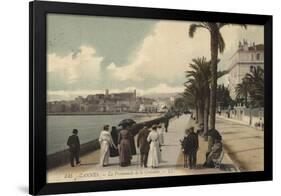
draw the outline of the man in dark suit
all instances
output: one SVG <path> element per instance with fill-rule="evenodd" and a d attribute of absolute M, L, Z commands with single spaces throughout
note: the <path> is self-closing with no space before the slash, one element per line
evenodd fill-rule
<path fill-rule="evenodd" d="M 197 157 L 197 153 L 199 145 L 198 140 L 198 136 L 194 131 L 194 127 L 192 127 L 186 130 L 186 132 L 187 136 L 184 137 L 183 144 L 184 152 L 186 155 L 188 159 L 188 164 L 190 169 L 196 168 Z"/>
<path fill-rule="evenodd" d="M 137 146 L 140 150 L 141 167 L 147 167 L 147 161 L 149 150 L 149 141 L 148 143 L 147 138 L 148 136 L 150 131 L 149 130 L 146 126 L 139 132 L 137 139 Z"/>
<path fill-rule="evenodd" d="M 168 132 L 169 120 L 169 118 L 167 116 L 164 120 L 165 133 L 166 132 Z"/>
<path fill-rule="evenodd" d="M 74 128 L 73 133 L 68 139 L 67 144 L 69 146 L 70 158 L 70 163 L 73 168 L 74 166 L 74 158 L 76 162 L 76 165 L 80 164 L 79 156 L 80 148 L 80 143 L 78 135 L 78 131 L 79 130 L 75 129 Z"/>

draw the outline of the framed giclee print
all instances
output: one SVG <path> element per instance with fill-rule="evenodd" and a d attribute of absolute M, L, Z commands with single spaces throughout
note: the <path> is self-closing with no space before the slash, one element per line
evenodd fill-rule
<path fill-rule="evenodd" d="M 45 194 L 147 188 L 272 180 L 272 16 L 147 8 L 35 1 L 30 3 L 30 194 Z"/>

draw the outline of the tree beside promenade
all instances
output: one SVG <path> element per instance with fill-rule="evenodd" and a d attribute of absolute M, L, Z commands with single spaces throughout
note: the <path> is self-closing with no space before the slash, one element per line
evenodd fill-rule
<path fill-rule="evenodd" d="M 259 66 L 252 68 L 249 73 L 246 74 L 242 80 L 242 82 L 237 85 L 235 89 L 236 93 L 236 98 L 237 102 L 239 102 L 243 104 L 247 107 L 251 106 L 252 107 L 264 107 L 264 70 Z M 248 103 L 248 99 L 250 99 L 250 103 Z"/>
<path fill-rule="evenodd" d="M 209 128 L 210 101 L 210 95 L 211 73 L 211 62 L 207 61 L 206 57 L 197 58 L 193 59 L 189 66 L 191 69 L 185 72 L 187 80 L 185 83 L 185 90 L 183 96 L 187 102 L 190 106 L 190 107 L 195 109 L 195 118 L 197 123 L 204 125 L 204 134 L 205 136 Z M 217 74 L 218 78 L 219 78 L 226 74 L 228 71 L 219 71 Z"/>
<path fill-rule="evenodd" d="M 222 23 L 202 22 L 198 22 L 200 23 L 195 23 L 190 25 L 189 30 L 189 36 L 192 38 L 198 28 L 202 28 L 208 30 L 210 34 L 210 40 L 211 60 L 211 83 L 210 100 L 211 98 L 210 105 L 210 124 L 211 128 L 215 128 L 216 114 L 216 101 L 217 81 L 218 77 L 217 74 L 218 56 L 218 52 L 223 53 L 223 52 L 225 48 L 225 43 L 222 35 L 220 31 L 224 26 L 229 25 L 231 24 L 227 23 Z M 246 28 L 246 25 L 240 25 L 245 28 Z"/>
<path fill-rule="evenodd" d="M 235 103 L 231 98 L 230 96 L 230 92 L 228 88 L 223 85 L 225 84 L 220 84 L 219 86 L 218 84 L 217 91 L 217 104 L 219 108 L 220 106 L 220 110 L 224 109 L 228 109 L 229 107 L 233 107 Z"/>

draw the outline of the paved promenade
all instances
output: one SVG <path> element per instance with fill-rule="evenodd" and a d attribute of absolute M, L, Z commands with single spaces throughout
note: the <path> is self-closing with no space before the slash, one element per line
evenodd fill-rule
<path fill-rule="evenodd" d="M 82 165 L 73 168 L 68 165 L 64 165 L 48 171 L 47 176 L 47 180 L 49 183 L 54 182 L 65 182 L 78 181 L 114 179 L 137 178 L 145 177 L 166 176 L 188 175 L 213 173 L 232 172 L 237 172 L 237 169 L 227 154 L 225 154 L 223 161 L 224 166 L 220 169 L 210 169 L 202 168 L 202 165 L 205 160 L 205 155 L 207 148 L 207 143 L 200 138 L 199 143 L 200 147 L 197 155 L 198 161 L 198 169 L 191 170 L 183 167 L 183 157 L 179 140 L 183 138 L 185 128 L 191 123 L 189 115 L 184 115 L 179 118 L 171 119 L 168 133 L 164 135 L 165 144 L 162 148 L 162 157 L 163 161 L 158 168 L 153 169 L 151 168 L 141 168 L 139 164 L 139 155 L 133 156 L 132 165 L 128 167 L 120 167 L 118 163 L 118 157 L 109 159 L 110 165 L 106 167 L 101 167 L 98 162 L 99 160 L 99 150 L 91 153 L 85 156 L 81 157 Z"/>
<path fill-rule="evenodd" d="M 264 168 L 264 131 L 258 130 L 251 127 L 243 123 L 222 117 L 217 117 L 216 128 L 219 130 L 223 137 L 224 142 L 224 146 L 228 154 L 238 167 L 242 171 L 262 171 Z"/>

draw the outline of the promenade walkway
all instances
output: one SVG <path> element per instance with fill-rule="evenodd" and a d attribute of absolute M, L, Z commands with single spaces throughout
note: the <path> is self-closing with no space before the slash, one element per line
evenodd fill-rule
<path fill-rule="evenodd" d="M 97 180 L 114 179 L 137 178 L 145 177 L 166 176 L 188 175 L 229 172 L 238 172 L 232 161 L 226 153 L 223 160 L 224 167 L 217 169 L 214 168 L 210 169 L 202 168 L 202 165 L 205 160 L 205 155 L 207 148 L 207 143 L 200 138 L 199 143 L 200 147 L 197 155 L 198 159 L 198 169 L 191 170 L 183 167 L 183 157 L 179 140 L 183 138 L 184 130 L 190 122 L 190 115 L 184 115 L 180 117 L 171 119 L 168 133 L 164 135 L 165 144 L 162 148 L 162 157 L 163 161 L 158 168 L 153 169 L 151 168 L 141 168 L 139 164 L 139 155 L 133 156 L 132 165 L 128 167 L 120 167 L 118 161 L 118 157 L 110 158 L 110 165 L 106 167 L 101 167 L 99 164 L 99 150 L 93 152 L 81 157 L 82 165 L 73 168 L 69 165 L 65 165 L 52 169 L 47 172 L 47 182 L 51 183 L 58 182 L 85 181 L 91 180 L 92 181 Z"/>
<path fill-rule="evenodd" d="M 244 171 L 260 171 L 264 170 L 264 131 L 258 130 L 251 127 L 242 122 L 237 121 L 217 116 L 216 128 L 219 130 L 223 137 L 224 142 L 224 146 L 228 154 L 235 163 L 239 168 L 239 170 Z"/>

